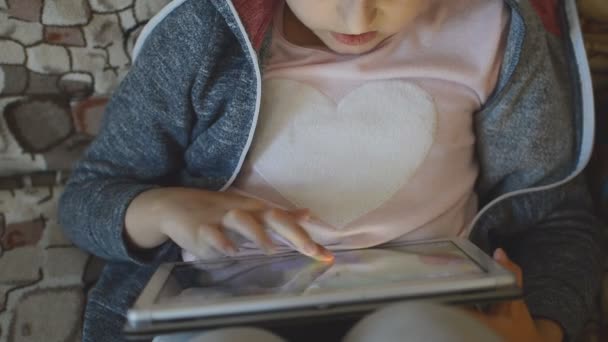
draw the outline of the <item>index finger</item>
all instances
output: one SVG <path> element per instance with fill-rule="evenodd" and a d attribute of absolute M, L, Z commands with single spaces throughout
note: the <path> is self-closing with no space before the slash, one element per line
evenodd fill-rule
<path fill-rule="evenodd" d="M 272 209 L 263 213 L 261 218 L 269 227 L 288 241 L 299 251 L 304 254 L 321 261 L 329 261 L 333 260 L 333 255 L 326 249 L 322 246 L 318 245 L 300 225 L 296 221 L 293 216 L 282 210 L 276 209 Z"/>

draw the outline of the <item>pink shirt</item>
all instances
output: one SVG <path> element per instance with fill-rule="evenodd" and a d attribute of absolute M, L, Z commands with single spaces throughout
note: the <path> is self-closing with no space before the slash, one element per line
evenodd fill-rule
<path fill-rule="evenodd" d="M 295 46 L 286 40 L 282 32 L 283 6 L 276 15 L 272 43 L 265 67 L 262 105 L 253 145 L 242 171 L 230 190 L 262 199 L 281 208 L 310 208 L 316 219 L 302 224 L 316 241 L 332 249 L 368 247 L 399 239 L 413 240 L 467 235 L 469 225 L 477 211 L 477 200 L 474 187 L 478 172 L 475 156 L 474 116 L 493 91 L 502 60 L 506 27 L 510 18 L 502 0 L 451 0 L 434 2 L 431 9 L 403 32 L 390 38 L 369 54 L 354 56 L 337 54 L 327 49 Z"/>

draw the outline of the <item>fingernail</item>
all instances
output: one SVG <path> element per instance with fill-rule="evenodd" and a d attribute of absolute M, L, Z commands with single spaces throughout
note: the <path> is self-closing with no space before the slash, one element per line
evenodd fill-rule
<path fill-rule="evenodd" d="M 323 247 L 320 248 L 320 252 L 321 260 L 324 261 L 331 261 L 335 258 L 332 252 Z"/>
<path fill-rule="evenodd" d="M 505 252 L 501 249 L 503 248 L 499 248 L 497 249 L 496 249 L 493 256 L 495 260 L 501 260 L 505 258 Z"/>
<path fill-rule="evenodd" d="M 334 258 L 333 254 L 328 250 L 322 246 L 317 244 L 313 244 L 315 245 L 310 245 L 305 248 L 304 251 L 307 255 L 317 260 L 326 262 L 328 261 L 332 261 Z"/>

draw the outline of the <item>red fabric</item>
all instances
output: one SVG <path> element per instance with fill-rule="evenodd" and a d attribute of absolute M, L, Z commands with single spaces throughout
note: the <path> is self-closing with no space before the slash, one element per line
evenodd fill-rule
<path fill-rule="evenodd" d="M 261 47 L 266 31 L 272 20 L 276 6 L 280 4 L 280 0 L 233 0 L 233 3 L 246 29 L 253 44 L 254 48 L 258 49 Z"/>
<path fill-rule="evenodd" d="M 562 34 L 559 22 L 558 11 L 558 0 L 531 0 L 531 3 L 541 18 L 543 22 L 546 29 L 550 32 L 558 36 Z"/>

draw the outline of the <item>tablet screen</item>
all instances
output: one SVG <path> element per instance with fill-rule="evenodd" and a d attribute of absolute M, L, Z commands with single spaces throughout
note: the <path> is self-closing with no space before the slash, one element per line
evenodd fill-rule
<path fill-rule="evenodd" d="M 179 265 L 174 268 L 155 300 L 156 304 L 169 303 L 213 302 L 228 298 L 263 295 L 302 295 L 350 289 L 372 288 L 392 283 L 443 278 L 457 278 L 486 272 L 450 241 L 443 242 L 414 244 L 375 249 L 356 250 L 335 252 L 335 260 L 331 263 L 318 262 L 302 255 L 296 254 L 274 257 L 253 257 L 248 259 L 230 260 L 218 262 L 202 262 Z"/>

